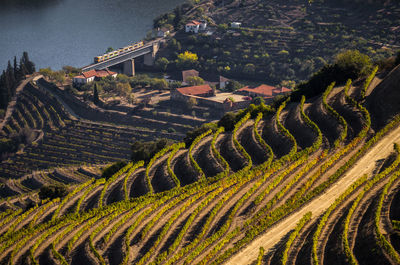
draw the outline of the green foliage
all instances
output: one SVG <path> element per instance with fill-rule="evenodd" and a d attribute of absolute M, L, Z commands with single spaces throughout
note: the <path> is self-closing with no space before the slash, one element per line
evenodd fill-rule
<path fill-rule="evenodd" d="M 163 138 L 158 140 L 146 142 L 138 141 L 133 144 L 131 148 L 132 151 L 131 158 L 132 161 L 135 162 L 142 160 L 146 162 L 150 161 L 151 158 L 160 150 L 171 143 L 171 141 L 167 139 Z"/>
<path fill-rule="evenodd" d="M 167 58 L 163 57 L 156 59 L 155 65 L 158 69 L 164 72 L 166 71 L 169 64 L 169 60 Z"/>
<path fill-rule="evenodd" d="M 180 53 L 177 58 L 176 63 L 177 67 L 180 69 L 186 69 L 193 68 L 197 66 L 198 58 L 197 54 L 187 51 L 183 52 L 185 53 Z"/>
<path fill-rule="evenodd" d="M 286 265 L 288 260 L 288 254 L 291 246 L 294 241 L 299 234 L 302 228 L 311 220 L 312 214 L 311 212 L 307 212 L 300 220 L 297 224 L 294 230 L 290 235 L 287 241 L 286 240 L 285 248 L 282 254 L 281 260 L 281 264 L 284 265 Z"/>
<path fill-rule="evenodd" d="M 63 185 L 51 185 L 47 186 L 44 186 L 40 188 L 39 194 L 38 194 L 40 199 L 43 200 L 49 198 L 49 199 L 62 198 L 68 194 L 68 192 L 65 186 Z"/>
<path fill-rule="evenodd" d="M 265 251 L 263 247 L 260 247 L 259 250 L 259 254 L 257 259 L 257 263 L 255 264 L 260 265 L 261 265 L 263 260 L 262 259 L 264 255 Z"/>
<path fill-rule="evenodd" d="M 209 130 L 212 130 L 213 132 L 217 131 L 218 127 L 217 124 L 213 123 L 205 123 L 200 126 L 195 128 L 192 130 L 187 132 L 185 137 L 183 141 L 185 142 L 186 146 L 190 146 L 195 139 L 200 135 L 201 135 Z"/>
<path fill-rule="evenodd" d="M 200 77 L 195 76 L 191 76 L 187 78 L 187 82 L 190 86 L 194 86 L 201 85 L 205 83 L 204 79 L 203 79 Z"/>
<path fill-rule="evenodd" d="M 361 99 L 365 99 L 367 90 L 369 86 L 376 74 L 378 70 L 378 66 L 376 66 L 373 70 L 371 74 L 369 75 L 365 81 L 361 91 Z"/>
<path fill-rule="evenodd" d="M 337 55 L 334 63 L 332 64 L 326 65 L 316 73 L 306 82 L 300 84 L 295 92 L 291 94 L 292 99 L 296 101 L 300 99 L 301 95 L 305 95 L 308 99 L 321 94 L 323 89 L 333 82 L 340 84 L 345 83 L 349 79 L 356 79 L 369 74 L 372 69 L 371 59 L 367 55 L 363 54 L 356 50 L 347 50 Z"/>
<path fill-rule="evenodd" d="M 189 158 L 193 167 L 194 167 L 195 171 L 200 175 L 200 179 L 204 179 L 205 177 L 205 175 L 203 171 L 195 160 L 193 156 L 193 150 L 196 145 L 205 137 L 213 132 L 212 128 L 211 130 L 210 128 L 209 130 L 196 137 L 193 142 L 192 142 L 188 151 Z"/>
<path fill-rule="evenodd" d="M 341 133 L 339 138 L 334 141 L 333 148 L 334 148 L 338 147 L 340 143 L 344 141 L 347 135 L 347 123 L 343 117 L 334 109 L 328 104 L 327 99 L 328 96 L 334 87 L 335 85 L 335 81 L 328 86 L 323 95 L 323 105 L 328 112 L 338 121 L 338 123 L 342 125 L 343 129 Z"/>
<path fill-rule="evenodd" d="M 109 166 L 103 169 L 102 172 L 101 178 L 109 179 L 112 176 L 116 173 L 121 169 L 125 167 L 128 163 L 124 161 L 118 161 L 120 162 L 116 162 Z"/>

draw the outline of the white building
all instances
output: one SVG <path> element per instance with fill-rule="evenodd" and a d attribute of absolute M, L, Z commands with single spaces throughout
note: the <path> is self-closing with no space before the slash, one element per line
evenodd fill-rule
<path fill-rule="evenodd" d="M 191 21 L 185 25 L 185 32 L 187 33 L 192 32 L 196 34 L 200 31 L 202 31 L 206 30 L 207 26 L 207 23 L 204 21 L 200 22 L 195 20 L 193 20 Z"/>
<path fill-rule="evenodd" d="M 242 23 L 240 22 L 232 22 L 231 25 L 232 28 L 240 28 Z"/>
<path fill-rule="evenodd" d="M 170 33 L 170 31 L 166 28 L 162 27 L 164 28 L 158 29 L 157 34 L 158 37 L 165 37 L 169 35 Z"/>
<path fill-rule="evenodd" d="M 107 69 L 103 70 L 91 70 L 86 72 L 82 72 L 82 74 L 74 77 L 73 79 L 73 83 L 79 86 L 80 85 L 86 84 L 92 82 L 97 78 L 99 79 L 103 77 L 112 76 L 114 79 L 117 75 L 117 73 L 115 72 L 113 72 Z"/>

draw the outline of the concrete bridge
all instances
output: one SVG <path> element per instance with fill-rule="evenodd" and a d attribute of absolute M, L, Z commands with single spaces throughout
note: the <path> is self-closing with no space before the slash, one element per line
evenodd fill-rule
<path fill-rule="evenodd" d="M 152 66 L 154 63 L 155 56 L 158 51 L 159 47 L 160 39 L 147 43 L 141 47 L 132 51 L 121 54 L 111 59 L 83 67 L 82 70 L 84 72 L 96 69 L 96 70 L 100 70 L 121 64 L 123 69 L 123 74 L 131 76 L 135 76 L 135 66 L 134 59 L 144 55 L 144 65 Z"/>

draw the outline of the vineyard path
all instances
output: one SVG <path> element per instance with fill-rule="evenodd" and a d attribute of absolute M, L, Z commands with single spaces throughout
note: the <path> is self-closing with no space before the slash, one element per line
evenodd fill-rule
<path fill-rule="evenodd" d="M 301 208 L 273 226 L 265 233 L 259 236 L 243 249 L 226 262 L 226 264 L 249 264 L 258 258 L 259 248 L 262 247 L 266 250 L 266 254 L 272 248 L 288 233 L 293 229 L 294 229 L 297 223 L 307 212 L 312 211 L 313 221 L 320 216 L 346 189 L 360 177 L 366 173 L 370 176 L 375 167 L 374 161 L 381 159 L 385 159 L 393 150 L 393 145 L 395 142 L 400 143 L 400 127 L 397 127 L 389 133 L 381 140 L 368 150 L 366 154 L 361 157 L 350 170 L 345 173 L 337 182 L 321 195 L 315 198 Z"/>

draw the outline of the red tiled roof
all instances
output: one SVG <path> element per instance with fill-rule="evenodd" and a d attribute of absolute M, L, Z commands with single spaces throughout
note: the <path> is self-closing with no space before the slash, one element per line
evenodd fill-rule
<path fill-rule="evenodd" d="M 93 77 L 105 77 L 110 75 L 114 75 L 118 73 L 114 72 L 113 72 L 107 69 L 103 70 L 91 70 L 86 72 L 82 72 L 82 75 L 75 77 L 78 78 L 85 78 L 87 79 Z"/>
<path fill-rule="evenodd" d="M 262 85 L 259 86 L 255 88 L 250 88 L 247 86 L 240 89 L 237 91 L 245 91 L 254 93 L 263 95 L 264 96 L 272 96 L 275 89 L 275 87 L 270 86 L 262 84 Z"/>
<path fill-rule="evenodd" d="M 188 23 L 186 24 L 188 25 L 192 25 L 190 26 L 194 25 L 198 25 L 203 24 L 201 22 L 194 20 L 193 20 Z"/>
<path fill-rule="evenodd" d="M 198 86 L 187 87 L 177 88 L 177 89 L 181 94 L 192 95 L 197 96 L 195 95 L 199 95 L 206 94 L 212 92 L 212 88 L 208 85 L 200 85 Z"/>
<path fill-rule="evenodd" d="M 89 70 L 91 71 L 83 72 L 82 71 L 82 75 L 86 78 L 90 78 L 96 76 L 96 70 Z"/>

